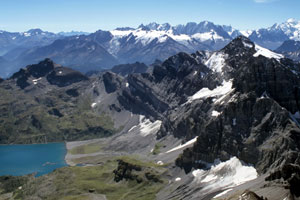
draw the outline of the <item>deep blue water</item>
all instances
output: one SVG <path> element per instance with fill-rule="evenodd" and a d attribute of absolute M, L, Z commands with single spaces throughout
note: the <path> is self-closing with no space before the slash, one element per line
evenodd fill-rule
<path fill-rule="evenodd" d="M 43 144 L 21 145 L 0 145 L 0 175 L 12 175 L 16 176 L 29 174 L 33 173 L 37 173 L 36 176 L 40 176 L 52 172 L 54 169 L 62 167 L 67 165 L 64 159 L 67 151 L 66 150 L 65 143 L 51 143 L 47 144 Z"/>

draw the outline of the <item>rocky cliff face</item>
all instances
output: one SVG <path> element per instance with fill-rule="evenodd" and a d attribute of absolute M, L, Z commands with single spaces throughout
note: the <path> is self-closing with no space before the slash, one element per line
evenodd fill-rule
<path fill-rule="evenodd" d="M 245 162 L 254 164 L 260 172 L 266 172 L 271 166 L 275 167 L 280 165 L 285 162 L 299 163 L 299 155 L 298 151 L 299 143 L 297 139 L 300 134 L 297 119 L 292 115 L 299 111 L 299 65 L 285 59 L 277 60 L 273 58 L 269 59 L 261 55 L 257 57 L 253 56 L 256 52 L 254 43 L 243 37 L 239 37 L 219 52 L 226 56 L 223 66 L 222 71 L 218 72 L 220 78 L 223 82 L 229 80 L 232 84 L 230 90 L 224 94 L 220 91 L 221 95 L 205 95 L 206 90 L 202 89 L 203 97 L 190 102 L 187 97 L 187 103 L 176 110 L 173 110 L 164 122 L 161 130 L 159 134 L 163 135 L 172 134 L 178 137 L 182 137 L 188 140 L 198 135 L 198 139 L 193 148 L 185 150 L 182 156 L 178 159 L 176 163 L 188 171 L 193 167 L 201 167 L 198 162 L 200 160 L 208 162 L 212 162 L 217 158 L 223 160 L 227 160 L 232 156 L 236 156 Z M 210 91 L 216 90 L 213 86 Z"/>

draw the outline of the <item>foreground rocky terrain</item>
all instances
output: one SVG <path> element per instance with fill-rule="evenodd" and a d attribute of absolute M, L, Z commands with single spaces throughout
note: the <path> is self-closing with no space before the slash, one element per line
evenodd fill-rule
<path fill-rule="evenodd" d="M 156 64 L 145 73 L 135 70 L 136 65 L 128 66 L 129 74 L 117 67 L 118 74 L 108 71 L 87 77 L 76 71 L 57 65 L 48 59 L 19 71 L 10 78 L 0 82 L 1 94 L 1 144 L 72 140 L 99 139 L 67 143 L 68 153 L 65 160 L 73 167 L 61 168 L 48 175 L 36 178 L 29 176 L 21 180 L 10 177 L 1 180 L 2 198 L 27 199 L 223 199 L 300 199 L 298 189 L 300 178 L 300 131 L 299 127 L 300 85 L 300 65 L 278 54 L 258 46 L 245 37 L 239 36 L 218 52 L 199 51 L 193 54 L 179 53 L 169 58 L 160 64 Z M 84 166 L 73 166 L 77 164 Z"/>

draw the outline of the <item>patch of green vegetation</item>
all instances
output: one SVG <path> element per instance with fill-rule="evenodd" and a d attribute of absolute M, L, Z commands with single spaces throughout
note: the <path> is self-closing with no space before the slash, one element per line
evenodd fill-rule
<path fill-rule="evenodd" d="M 35 180 L 27 183 L 21 191 L 17 190 L 14 195 L 18 199 L 29 199 L 37 196 L 43 199 L 65 199 L 63 200 L 90 199 L 91 195 L 87 195 L 91 192 L 94 195 L 104 194 L 108 200 L 123 200 L 128 199 L 151 200 L 155 199 L 156 194 L 166 183 L 166 181 L 155 182 L 153 178 L 154 176 L 158 177 L 162 180 L 161 176 L 165 171 L 165 169 L 154 167 L 156 165 L 134 159 L 135 158 L 123 157 L 126 161 L 140 164 L 143 166 L 152 166 L 150 167 L 142 167 L 142 170 L 137 172 L 141 177 L 145 177 L 142 182 L 139 183 L 135 180 L 124 180 L 117 182 L 115 180 L 115 175 L 114 170 L 118 169 L 119 163 L 117 158 L 107 161 L 105 164 L 97 166 L 73 167 L 66 167 L 55 170 L 54 172 L 48 175 L 36 178 Z"/>
<path fill-rule="evenodd" d="M 152 152 L 153 155 L 158 155 L 160 152 L 160 148 L 164 146 L 164 145 L 160 143 L 156 143 L 154 148 Z"/>
<path fill-rule="evenodd" d="M 12 192 L 22 186 L 28 181 L 29 177 L 27 176 L 8 176 L 0 176 L 0 194 L 8 193 Z"/>

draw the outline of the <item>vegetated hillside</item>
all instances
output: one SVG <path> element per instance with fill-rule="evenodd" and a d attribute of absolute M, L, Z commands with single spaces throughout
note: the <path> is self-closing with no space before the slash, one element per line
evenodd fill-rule
<path fill-rule="evenodd" d="M 99 114 L 94 112 L 90 107 L 91 97 L 88 95 L 84 95 L 85 88 L 89 86 L 90 80 L 85 76 L 78 72 L 68 68 L 63 67 L 54 63 L 51 60 L 47 59 L 37 64 L 28 66 L 16 73 L 9 79 L 3 81 L 0 85 L 1 94 L 0 101 L 1 112 L 0 116 L 1 120 L 0 127 L 1 132 L 0 137 L 0 143 L 38 143 L 71 140 L 85 139 L 112 135 L 115 131 L 113 121 L 104 113 Z"/>

